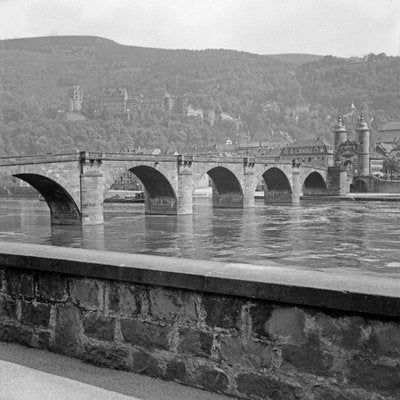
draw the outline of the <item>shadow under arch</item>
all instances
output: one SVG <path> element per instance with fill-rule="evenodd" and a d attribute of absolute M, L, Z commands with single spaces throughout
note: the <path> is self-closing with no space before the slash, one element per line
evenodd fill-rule
<path fill-rule="evenodd" d="M 352 184 L 351 187 L 351 192 L 355 192 L 364 193 L 368 192 L 368 186 L 366 182 L 364 180 L 360 179 L 354 179 Z"/>
<path fill-rule="evenodd" d="M 319 173 L 314 171 L 308 175 L 304 181 L 302 190 L 304 196 L 326 196 L 328 193 L 327 187 L 326 183 L 323 178 Z"/>
<path fill-rule="evenodd" d="M 177 214 L 177 196 L 169 180 L 159 171 L 153 167 L 145 166 L 137 166 L 129 169 L 143 184 L 145 191 L 145 214 L 173 214 L 173 215 Z"/>
<path fill-rule="evenodd" d="M 292 203 L 292 190 L 291 185 L 285 173 L 279 168 L 273 167 L 264 172 L 262 176 L 265 182 L 264 189 L 264 197 L 265 203 Z"/>
<path fill-rule="evenodd" d="M 53 180 L 45 176 L 36 174 L 23 173 L 12 175 L 26 182 L 36 189 L 45 200 L 50 210 L 51 224 L 68 225 L 81 225 L 81 213 L 77 204 L 68 192 L 59 184 Z"/>
<path fill-rule="evenodd" d="M 210 169 L 207 173 L 211 179 L 213 191 L 212 194 L 213 208 L 243 208 L 243 191 L 240 183 L 235 174 L 226 168 L 218 166 Z"/>

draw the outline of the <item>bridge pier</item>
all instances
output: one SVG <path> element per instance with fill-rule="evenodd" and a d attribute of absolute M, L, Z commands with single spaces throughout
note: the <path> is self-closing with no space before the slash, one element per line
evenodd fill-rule
<path fill-rule="evenodd" d="M 255 202 L 254 201 L 255 195 L 256 181 L 255 172 L 254 174 L 255 158 L 253 157 L 246 157 L 244 161 L 244 165 L 243 188 L 243 208 L 250 208 L 254 207 Z"/>
<path fill-rule="evenodd" d="M 300 170 L 300 165 L 295 164 L 293 167 L 292 173 L 293 177 L 292 188 L 292 204 L 299 204 L 300 202 L 301 187 Z"/>
<path fill-rule="evenodd" d="M 103 210 L 104 197 L 103 176 L 101 172 L 102 160 L 102 153 L 92 153 L 80 152 L 80 169 L 81 167 L 80 179 L 81 225 L 95 225 L 104 223 Z"/>
<path fill-rule="evenodd" d="M 184 215 L 193 214 L 193 176 L 190 170 L 185 168 L 178 172 L 178 190 L 177 215 Z"/>
<path fill-rule="evenodd" d="M 254 198 L 255 200 L 255 193 L 256 179 L 255 175 L 253 171 L 249 171 L 244 174 L 243 190 L 243 208 L 250 208 L 254 207 L 255 203 Z"/>
<path fill-rule="evenodd" d="M 103 190 L 102 179 L 103 175 L 96 171 L 89 171 L 80 175 L 81 209 L 81 221 L 82 225 L 95 225 L 104 223 L 103 210 L 103 204 L 104 200 L 103 195 Z"/>

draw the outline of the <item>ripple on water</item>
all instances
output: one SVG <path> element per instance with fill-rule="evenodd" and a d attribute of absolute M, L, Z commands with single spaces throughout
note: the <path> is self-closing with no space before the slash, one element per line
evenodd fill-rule
<path fill-rule="evenodd" d="M 399 250 L 400 246 L 400 209 L 389 203 L 379 202 L 348 202 L 319 204 L 310 202 L 299 207 L 283 206 L 267 206 L 261 203 L 251 210 L 213 210 L 208 198 L 208 203 L 194 206 L 194 215 L 186 218 L 176 217 L 145 217 L 143 205 L 117 205 L 109 203 L 105 205 L 105 223 L 102 229 L 75 229 L 72 234 L 71 227 L 50 227 L 47 206 L 42 202 L 0 202 L 1 240 L 94 248 L 135 253 L 160 254 L 171 256 L 186 256 L 191 258 L 214 259 L 263 264 L 268 264 L 269 260 L 277 260 L 282 266 L 340 270 L 344 269 L 362 269 L 387 274 L 400 274 Z"/>

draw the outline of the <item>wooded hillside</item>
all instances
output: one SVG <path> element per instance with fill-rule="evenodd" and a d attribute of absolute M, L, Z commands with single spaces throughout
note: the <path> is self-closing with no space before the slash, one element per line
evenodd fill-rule
<path fill-rule="evenodd" d="M 288 132 L 293 138 L 318 137 L 331 138 L 331 130 L 339 107 L 350 123 L 354 115 L 350 115 L 352 102 L 358 109 L 363 108 L 374 130 L 383 122 L 400 119 L 400 58 L 371 54 L 363 58 L 347 59 L 292 54 L 288 55 L 264 56 L 228 50 L 205 50 L 201 51 L 152 49 L 120 45 L 107 39 L 76 36 L 6 40 L 0 41 L 0 155 L 31 154 L 97 146 L 106 151 L 116 151 L 133 146 L 176 147 L 212 144 L 230 139 L 239 141 L 244 131 L 249 132 L 252 140 L 268 140 L 275 131 Z M 173 95 L 186 97 L 194 107 L 210 107 L 242 120 L 244 127 L 238 130 L 231 121 L 219 121 L 213 126 L 209 126 L 196 119 L 172 114 L 166 118 L 154 117 L 142 122 L 94 119 L 76 122 L 66 121 L 64 112 L 68 106 L 67 90 L 70 85 L 81 85 L 85 97 L 97 95 L 105 88 L 126 87 L 130 95 L 148 95 L 165 89 Z"/>

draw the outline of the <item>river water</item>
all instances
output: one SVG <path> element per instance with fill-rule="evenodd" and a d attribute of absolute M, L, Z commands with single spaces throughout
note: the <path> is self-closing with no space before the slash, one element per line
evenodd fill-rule
<path fill-rule="evenodd" d="M 237 262 L 268 264 L 274 261 L 286 267 L 338 270 L 363 270 L 374 274 L 378 273 L 400 278 L 400 202 L 371 201 L 303 202 L 300 206 L 284 205 L 265 205 L 262 200 L 257 200 L 254 209 L 212 209 L 210 198 L 195 198 L 194 214 L 190 216 L 144 216 L 144 204 L 105 203 L 105 225 L 83 227 L 50 225 L 49 211 L 46 203 L 35 200 L 10 200 L 0 199 L 0 241 L 9 241 L 137 253 Z"/>

